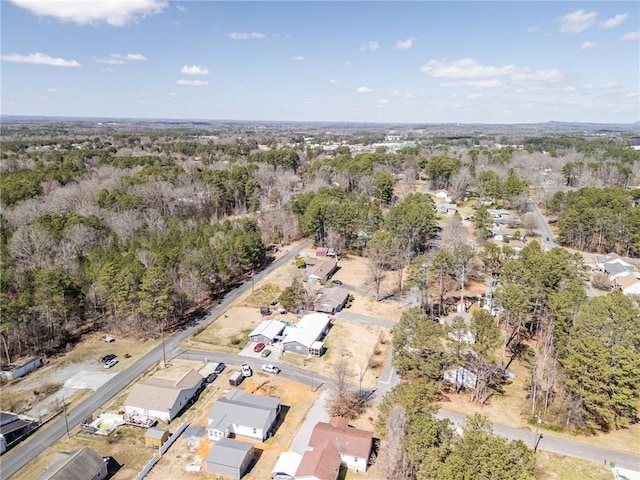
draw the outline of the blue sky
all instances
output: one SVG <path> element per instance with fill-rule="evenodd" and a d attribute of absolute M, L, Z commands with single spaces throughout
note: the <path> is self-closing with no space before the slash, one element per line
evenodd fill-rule
<path fill-rule="evenodd" d="M 550 2 L 418 1 L 228 2 L 141 0 L 5 0 L 1 2 L 1 113 L 11 115 L 27 115 L 249 120 L 459 123 L 513 123 L 559 121 L 602 122 L 632 122 L 640 120 L 640 10 L 636 2 Z"/>

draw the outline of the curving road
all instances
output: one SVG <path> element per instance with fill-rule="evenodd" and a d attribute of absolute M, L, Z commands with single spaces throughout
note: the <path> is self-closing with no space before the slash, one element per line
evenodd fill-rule
<path fill-rule="evenodd" d="M 0 480 L 8 479 L 41 453 L 49 446 L 67 433 L 67 423 L 69 429 L 73 429 L 105 403 L 115 396 L 154 364 L 163 360 L 163 346 L 160 344 L 129 367 L 117 374 L 76 407 L 68 411 L 66 424 L 63 416 L 59 416 L 37 432 L 2 456 L 0 463 Z M 216 318 L 212 314 L 223 311 L 228 308 L 240 297 L 252 289 L 253 283 L 261 280 L 275 270 L 293 258 L 303 249 L 308 247 L 312 242 L 308 240 L 295 247 L 291 248 L 289 252 L 255 275 L 252 280 L 245 283 L 225 296 L 223 300 L 208 311 L 209 319 L 201 324 L 203 325 L 213 322 Z M 192 326 L 165 339 L 164 346 L 167 359 L 180 352 L 179 346 L 182 341 L 189 337 L 198 326 Z"/>

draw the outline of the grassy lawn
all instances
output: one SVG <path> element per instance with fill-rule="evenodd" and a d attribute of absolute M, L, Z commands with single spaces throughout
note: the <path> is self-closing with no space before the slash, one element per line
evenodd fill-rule
<path fill-rule="evenodd" d="M 536 478 L 546 480 L 573 480 L 577 479 L 586 480 L 612 480 L 614 477 L 612 471 L 607 465 L 594 463 L 584 460 L 563 456 L 548 452 L 537 451 L 537 464 L 535 474 Z"/>

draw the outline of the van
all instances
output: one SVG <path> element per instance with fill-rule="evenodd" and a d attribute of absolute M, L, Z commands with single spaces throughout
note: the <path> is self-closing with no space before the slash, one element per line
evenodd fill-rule
<path fill-rule="evenodd" d="M 230 376 L 229 380 L 229 384 L 233 386 L 237 386 L 241 384 L 244 378 L 245 378 L 241 371 L 237 371 L 239 372 L 235 372 Z"/>

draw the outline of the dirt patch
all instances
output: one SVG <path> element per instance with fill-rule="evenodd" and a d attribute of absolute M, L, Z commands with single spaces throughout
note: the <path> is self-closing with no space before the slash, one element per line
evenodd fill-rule
<path fill-rule="evenodd" d="M 403 310 L 405 306 L 404 302 L 389 299 L 385 300 L 377 301 L 374 296 L 362 293 L 352 292 L 354 299 L 349 308 L 344 311 L 359 314 L 395 322 L 399 321 Z"/>
<path fill-rule="evenodd" d="M 368 260 L 364 257 L 350 255 L 340 259 L 338 263 L 339 269 L 332 278 L 337 279 L 348 285 L 367 290 L 373 295 L 375 295 L 375 290 L 370 280 L 371 274 L 368 263 Z M 397 292 L 399 284 L 399 272 L 390 271 L 386 273 L 385 277 L 382 282 L 380 290 L 381 294 L 388 294 Z"/>
<path fill-rule="evenodd" d="M 242 349 L 248 341 L 248 334 L 266 318 L 261 315 L 259 309 L 254 307 L 231 307 L 223 313 L 212 323 L 205 329 L 193 337 L 193 341 L 210 346 L 223 347 L 226 351 L 230 351 L 236 353 Z"/>

